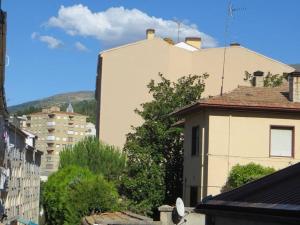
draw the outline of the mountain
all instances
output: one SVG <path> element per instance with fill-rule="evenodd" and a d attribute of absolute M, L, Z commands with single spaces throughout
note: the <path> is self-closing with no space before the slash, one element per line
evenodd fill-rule
<path fill-rule="evenodd" d="M 84 101 L 90 101 L 94 100 L 94 92 L 92 91 L 81 91 L 77 92 L 72 92 L 59 94 L 45 98 L 33 101 L 27 102 L 21 104 L 8 107 L 8 112 L 13 113 L 20 111 L 24 111 L 30 108 L 42 108 L 49 107 L 54 105 L 59 106 L 63 106 L 69 102 L 70 100 L 72 104 Z"/>
<path fill-rule="evenodd" d="M 298 71 L 300 71 L 300 64 L 291 64 L 290 66 L 294 68 Z"/>

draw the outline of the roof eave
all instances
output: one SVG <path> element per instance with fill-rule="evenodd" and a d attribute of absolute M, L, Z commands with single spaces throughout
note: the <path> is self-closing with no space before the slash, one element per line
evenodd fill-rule
<path fill-rule="evenodd" d="M 180 116 L 184 116 L 195 112 L 201 110 L 205 108 L 218 109 L 227 110 L 225 109 L 248 111 L 265 111 L 284 112 L 300 112 L 300 108 L 295 108 L 271 106 L 257 106 L 245 105 L 221 104 L 203 103 L 199 102 L 197 103 L 192 105 L 188 107 L 184 108 L 181 109 L 172 113 L 172 115 Z"/>
<path fill-rule="evenodd" d="M 234 214 L 239 215 L 237 214 L 242 214 L 250 216 L 256 215 L 258 216 L 260 215 L 268 218 L 273 217 L 278 219 L 278 215 L 279 217 L 284 218 L 298 219 L 300 222 L 299 211 L 300 206 L 294 207 L 293 208 L 293 204 L 290 208 L 283 204 L 279 204 L 274 207 L 274 204 L 267 204 L 251 203 L 243 202 L 239 203 L 227 201 L 220 201 L 216 202 L 216 200 L 212 200 L 205 203 L 200 204 L 196 207 L 195 212 L 199 213 L 203 213 L 209 215 L 220 215 L 224 214 L 225 215 Z"/>

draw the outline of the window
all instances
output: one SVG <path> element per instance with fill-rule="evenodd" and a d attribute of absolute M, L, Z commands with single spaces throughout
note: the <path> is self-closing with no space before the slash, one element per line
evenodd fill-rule
<path fill-rule="evenodd" d="M 53 169 L 54 168 L 53 164 L 46 164 L 46 169 Z"/>
<path fill-rule="evenodd" d="M 293 157 L 294 133 L 294 127 L 275 126 L 271 126 L 270 131 L 270 155 L 273 156 Z"/>
<path fill-rule="evenodd" d="M 190 189 L 190 207 L 195 207 L 197 205 L 198 201 L 198 187 L 196 186 L 191 186 Z"/>
<path fill-rule="evenodd" d="M 199 130 L 200 132 L 199 126 L 194 126 L 196 127 L 192 127 L 192 144 L 191 155 L 194 156 L 198 156 L 199 154 L 199 150 L 200 144 L 199 146 L 200 139 L 199 141 L 200 137 L 200 133 Z"/>

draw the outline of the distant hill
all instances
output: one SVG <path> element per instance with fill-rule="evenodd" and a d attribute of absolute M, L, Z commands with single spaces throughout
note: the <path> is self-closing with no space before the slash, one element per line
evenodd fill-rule
<path fill-rule="evenodd" d="M 70 101 L 73 103 L 71 104 L 83 101 L 87 101 L 94 100 L 94 92 L 92 91 L 78 91 L 80 92 L 75 92 L 65 93 L 59 94 L 45 98 L 16 105 L 8 107 L 8 111 L 11 113 L 15 113 L 18 111 L 24 111 L 28 109 L 29 108 L 43 108 L 53 106 L 62 106 L 66 104 Z"/>
<path fill-rule="evenodd" d="M 290 66 L 294 68 L 298 71 L 300 71 L 300 64 L 291 64 Z"/>

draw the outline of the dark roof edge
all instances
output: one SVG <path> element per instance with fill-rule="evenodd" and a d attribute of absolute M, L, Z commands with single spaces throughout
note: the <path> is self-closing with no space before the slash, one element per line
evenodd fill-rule
<path fill-rule="evenodd" d="M 212 201 L 218 200 L 222 200 L 222 198 L 226 198 L 229 196 L 233 195 L 236 197 L 243 196 L 256 191 L 262 188 L 284 179 L 287 179 L 292 176 L 299 174 L 300 168 L 300 163 L 295 163 L 297 164 L 288 167 L 256 180 L 248 183 L 242 186 L 227 192 L 216 195 L 205 203 L 201 203 L 196 207 L 203 207 L 200 205 L 205 205 Z M 229 201 L 225 201 L 229 203 L 231 202 Z"/>
<path fill-rule="evenodd" d="M 294 224 L 299 224 L 300 220 L 299 211 L 295 210 L 284 209 L 284 207 L 282 204 L 281 208 L 271 208 L 266 206 L 264 207 L 255 207 L 256 203 L 252 203 L 255 205 L 248 207 L 246 202 L 244 207 L 229 204 L 232 202 L 226 202 L 226 204 L 221 204 L 215 205 L 207 203 L 198 205 L 194 212 L 201 213 L 207 215 L 232 216 L 243 218 L 246 216 L 249 218 L 253 218 L 253 220 L 258 220 L 262 218 L 266 218 L 270 222 L 270 217 L 277 222 L 299 222 Z"/>
<path fill-rule="evenodd" d="M 265 106 L 259 106 L 243 105 L 223 104 L 219 104 L 205 103 L 197 102 L 199 103 L 194 103 L 194 104 L 175 111 L 169 115 L 183 116 L 187 114 L 192 113 L 198 110 L 200 110 L 204 108 L 223 109 L 241 110 L 256 111 L 266 111 L 285 112 L 300 112 L 300 108 L 279 107 Z"/>

